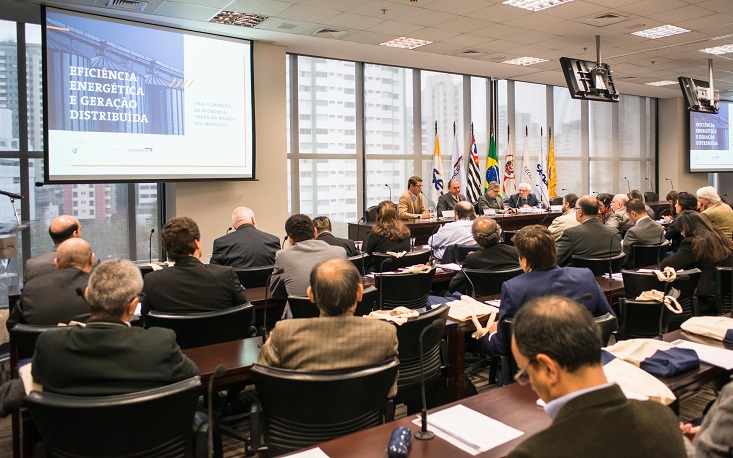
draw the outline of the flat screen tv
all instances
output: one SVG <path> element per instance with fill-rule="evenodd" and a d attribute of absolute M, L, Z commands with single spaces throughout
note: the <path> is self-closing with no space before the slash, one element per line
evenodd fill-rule
<path fill-rule="evenodd" d="M 689 110 L 693 112 L 718 113 L 718 100 L 715 99 L 715 95 L 710 93 L 710 87 L 708 82 L 687 77 L 678 77 L 678 81 L 680 85 L 684 98 Z"/>
<path fill-rule="evenodd" d="M 690 172 L 733 172 L 733 145 L 730 133 L 731 115 L 731 103 L 721 102 L 717 113 L 710 113 L 689 111 L 690 145 Z"/>
<path fill-rule="evenodd" d="M 608 64 L 603 63 L 599 65 L 593 61 L 588 61 L 565 57 L 560 58 L 561 65 L 571 97 L 575 99 L 609 102 L 618 102 L 620 97 L 614 83 L 611 70 Z"/>
<path fill-rule="evenodd" d="M 255 158 L 252 42 L 49 8 L 44 8 L 43 44 L 45 115 L 45 179 L 46 183 L 123 182 L 255 179 Z"/>

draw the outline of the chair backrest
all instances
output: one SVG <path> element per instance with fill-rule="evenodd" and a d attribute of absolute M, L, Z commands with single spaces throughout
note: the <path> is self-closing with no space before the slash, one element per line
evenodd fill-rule
<path fill-rule="evenodd" d="M 620 301 L 622 325 L 617 335 L 617 340 L 623 340 L 637 338 L 654 338 L 661 339 L 663 334 L 667 332 L 672 313 L 661 301 L 644 301 L 628 300 L 622 297 Z"/>
<path fill-rule="evenodd" d="M 23 359 L 32 358 L 35 350 L 35 346 L 38 336 L 43 332 L 50 330 L 65 329 L 62 327 L 47 325 L 37 325 L 17 324 L 9 330 L 10 340 L 10 358 L 11 368 L 15 368 L 18 362 Z"/>
<path fill-rule="evenodd" d="M 241 305 L 220 310 L 199 313 L 177 314 L 151 310 L 146 317 L 147 326 L 163 327 L 174 330 L 176 334 L 176 340 L 181 349 L 191 348 L 244 339 L 248 336 L 254 307 L 251 303 Z"/>
<path fill-rule="evenodd" d="M 266 286 L 268 280 L 274 269 L 274 265 L 266 266 L 234 269 L 241 284 L 246 288 L 253 288 Z"/>
<path fill-rule="evenodd" d="M 310 301 L 309 297 L 303 296 L 296 297 L 292 296 L 287 298 L 294 318 L 314 318 L 320 316 L 320 311 L 316 305 Z M 378 290 L 373 286 L 364 289 L 362 300 L 358 302 L 354 316 L 359 316 L 368 315 L 374 308 L 377 301 L 377 296 Z"/>
<path fill-rule="evenodd" d="M 502 382 L 503 385 L 514 383 L 514 374 L 519 370 L 515 359 L 512 353 L 510 351 L 508 355 L 501 355 L 500 358 Z M 512 327 L 513 318 L 506 318 L 501 324 L 504 335 L 510 340 L 512 335 Z"/>
<path fill-rule="evenodd" d="M 607 313 L 607 314 L 594 318 L 594 320 L 599 327 L 601 332 L 602 341 L 602 345 L 605 346 L 607 345 L 610 338 L 617 325 L 617 319 L 612 313 Z"/>
<path fill-rule="evenodd" d="M 550 199 L 550 205 L 562 205 L 563 203 L 563 198 L 562 196 L 558 196 Z"/>
<path fill-rule="evenodd" d="M 435 269 L 431 269 L 429 273 L 414 273 L 375 275 L 376 284 L 377 288 L 381 290 L 378 294 L 378 309 L 384 309 L 389 310 L 401 306 L 411 309 L 417 309 L 425 307 L 435 274 Z"/>
<path fill-rule="evenodd" d="M 154 271 L 153 267 L 149 265 L 139 265 L 139 267 L 141 274 L 143 277 L 148 274 Z"/>
<path fill-rule="evenodd" d="M 584 267 L 589 269 L 593 272 L 594 276 L 600 276 L 608 273 L 610 264 L 613 273 L 621 272 L 623 262 L 625 255 L 623 252 L 619 254 L 611 257 L 600 258 L 598 257 L 589 257 L 573 255 L 572 258 L 572 265 L 575 267 Z"/>
<path fill-rule="evenodd" d="M 631 265 L 636 268 L 653 266 L 658 268 L 660 261 L 664 259 L 668 250 L 669 246 L 668 244 L 655 244 L 651 245 L 635 244 L 632 247 L 632 254 Z"/>
<path fill-rule="evenodd" d="M 378 295 L 378 289 L 374 286 L 370 286 L 365 288 L 362 296 L 362 300 L 357 303 L 357 307 L 354 316 L 360 316 L 369 315 L 376 308 Z"/>
<path fill-rule="evenodd" d="M 443 366 L 441 356 L 441 345 L 446 321 L 448 317 L 449 307 L 446 303 L 420 314 L 419 317 L 409 320 L 400 326 L 396 326 L 399 345 L 399 359 L 400 363 L 397 395 L 394 403 L 406 403 L 420 396 L 421 392 L 420 353 L 419 339 L 422 332 L 428 328 L 423 337 L 423 354 L 425 381 L 426 390 L 437 384 L 441 377 L 441 370 Z"/>
<path fill-rule="evenodd" d="M 347 258 L 357 269 L 362 275 L 366 274 L 367 269 L 370 265 L 371 260 L 371 256 L 364 252 L 358 255 Z"/>
<path fill-rule="evenodd" d="M 729 267 L 716 267 L 716 295 L 715 297 L 718 314 L 731 313 L 733 300 L 733 268 Z"/>
<path fill-rule="evenodd" d="M 265 439 L 270 455 L 279 455 L 333 439 L 383 423 L 383 419 L 389 391 L 396 377 L 399 364 L 396 360 L 389 360 L 373 366 L 351 370 L 322 372 L 300 372 L 273 368 L 254 364 L 250 372 L 258 393 L 263 412 Z"/>
<path fill-rule="evenodd" d="M 450 263 L 460 263 L 464 262 L 468 254 L 472 252 L 478 251 L 482 248 L 475 244 L 468 245 L 458 244 L 454 244 L 447 247 L 444 252 L 441 263 L 445 264 Z"/>
<path fill-rule="evenodd" d="M 512 240 L 514 235 L 515 235 L 519 232 L 516 230 L 507 230 L 502 232 L 502 236 L 503 238 L 502 243 L 512 246 L 513 246 L 513 242 Z"/>
<path fill-rule="evenodd" d="M 366 209 L 366 222 L 372 222 L 376 221 L 377 218 L 378 206 L 371 206 Z"/>
<path fill-rule="evenodd" d="M 25 403 L 35 424 L 41 435 L 48 456 L 81 458 L 88 457 L 192 457 L 192 424 L 198 401 L 200 386 L 199 376 L 166 386 L 139 392 L 121 395 L 93 397 L 66 396 L 45 392 L 32 391 L 25 399 Z"/>
<path fill-rule="evenodd" d="M 386 253 L 374 252 L 372 255 L 373 263 L 375 272 L 390 271 L 415 265 L 427 263 L 430 259 L 432 252 L 429 248 L 425 250 L 418 250 L 408 253 L 401 257 L 392 256 Z M 384 260 L 392 260 L 386 262 Z"/>
<path fill-rule="evenodd" d="M 475 296 L 485 296 L 499 294 L 501 291 L 502 283 L 523 273 L 522 267 L 512 269 L 500 270 L 463 269 L 463 271 L 470 280 L 467 284 L 467 293 L 471 295 L 471 282 L 475 288 Z"/>

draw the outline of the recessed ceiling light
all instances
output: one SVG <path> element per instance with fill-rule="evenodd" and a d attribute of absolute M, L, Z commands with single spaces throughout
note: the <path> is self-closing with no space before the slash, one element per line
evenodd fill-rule
<path fill-rule="evenodd" d="M 524 9 L 535 12 L 556 6 L 573 1 L 571 0 L 507 0 L 501 3 L 504 4 Z"/>
<path fill-rule="evenodd" d="M 210 22 L 251 28 L 256 26 L 269 17 L 255 14 L 231 11 L 226 11 L 221 11 L 221 12 L 208 21 Z"/>
<path fill-rule="evenodd" d="M 727 44 L 729 45 L 724 45 L 716 47 L 702 49 L 699 51 L 711 54 L 720 55 L 729 53 L 733 52 L 733 44 Z"/>
<path fill-rule="evenodd" d="M 656 39 L 684 33 L 690 32 L 690 30 L 668 24 L 663 26 L 648 29 L 640 31 L 634 32 L 631 34 L 638 36 L 651 39 Z"/>
<path fill-rule="evenodd" d="M 526 66 L 531 65 L 542 62 L 546 62 L 548 60 L 539 58 L 525 56 L 519 58 L 503 61 L 502 63 L 515 65 Z"/>
<path fill-rule="evenodd" d="M 400 48 L 407 49 L 413 49 L 433 43 L 432 41 L 406 37 L 401 37 L 379 44 L 384 46 Z"/>
<path fill-rule="evenodd" d="M 670 85 L 677 84 L 677 81 L 665 80 L 661 81 L 660 81 L 645 83 L 644 84 L 652 86 L 665 86 Z"/>

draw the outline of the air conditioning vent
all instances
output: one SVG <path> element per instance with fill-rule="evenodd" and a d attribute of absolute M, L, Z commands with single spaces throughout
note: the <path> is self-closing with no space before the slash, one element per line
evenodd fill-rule
<path fill-rule="evenodd" d="M 130 0 L 108 0 L 107 5 L 108 8 L 120 9 L 122 10 L 143 12 L 146 8 L 148 6 L 148 2 L 144 1 Z"/>
<path fill-rule="evenodd" d="M 347 34 L 347 31 L 342 31 L 334 29 L 322 28 L 312 34 L 312 35 L 321 37 L 334 38 L 339 38 Z"/>
<path fill-rule="evenodd" d="M 610 11 L 604 13 L 584 18 L 579 20 L 581 22 L 589 25 L 600 26 L 600 27 L 609 25 L 625 21 L 630 18 Z"/>

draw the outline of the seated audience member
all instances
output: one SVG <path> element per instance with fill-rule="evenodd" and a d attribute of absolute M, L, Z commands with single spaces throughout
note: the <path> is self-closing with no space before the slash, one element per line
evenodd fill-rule
<path fill-rule="evenodd" d="M 44 332 L 38 337 L 31 370 L 34 381 L 42 385 L 44 391 L 75 396 L 97 396 L 122 394 L 164 386 L 201 374 L 195 364 L 180 352 L 173 331 L 162 328 L 131 327 L 129 322 L 133 316 L 143 284 L 139 267 L 127 260 L 114 259 L 103 262 L 92 272 L 85 295 L 91 311 L 91 317 L 86 327 L 72 326 Z"/>
<path fill-rule="evenodd" d="M 175 313 L 203 312 L 223 309 L 243 304 L 248 302 L 233 267 L 203 264 L 200 260 L 202 253 L 201 238 L 198 225 L 189 217 L 173 217 L 162 227 L 162 244 L 170 260 L 175 261 L 175 266 L 148 273 L 144 279 L 144 297 L 142 303 L 142 313 L 144 317 L 151 310 Z"/>
<path fill-rule="evenodd" d="M 635 200 L 633 199 L 639 200 L 644 203 L 645 210 L 648 215 L 652 220 L 656 220 L 656 214 L 654 210 L 650 206 L 645 203 L 642 193 L 638 190 L 632 190 L 627 194 L 628 200 Z"/>
<path fill-rule="evenodd" d="M 633 251 L 633 245 L 658 245 L 664 242 L 664 231 L 661 225 L 649 217 L 645 209 L 642 201 L 636 199 L 626 202 L 626 212 L 630 220 L 634 225 L 626 233 L 623 240 L 623 250 L 626 255 L 624 262 L 624 266 L 631 266 Z"/>
<path fill-rule="evenodd" d="M 669 266 L 678 270 L 694 268 L 699 268 L 702 272 L 697 285 L 696 293 L 701 314 L 716 314 L 716 309 L 714 296 L 716 291 L 716 267 L 728 267 L 733 266 L 733 241 L 725 235 L 706 218 L 696 211 L 687 210 L 680 213 L 675 220 L 674 225 L 684 238 L 677 252 L 663 260 L 661 264 L 662 268 Z"/>
<path fill-rule="evenodd" d="M 673 220 L 677 213 L 676 210 L 676 203 L 679 192 L 674 190 L 669 192 L 666 196 L 666 200 L 669 204 L 669 208 L 662 211 L 663 215 L 662 214 L 662 219 L 669 221 Z"/>
<path fill-rule="evenodd" d="M 330 219 L 325 216 L 319 216 L 312 219 L 317 232 L 317 240 L 321 240 L 329 244 L 329 245 L 342 247 L 346 252 L 348 257 L 356 256 L 360 254 L 352 240 L 335 237 L 332 233 L 332 227 Z"/>
<path fill-rule="evenodd" d="M 576 205 L 575 216 L 579 225 L 566 229 L 558 241 L 557 250 L 557 264 L 561 266 L 572 265 L 572 255 L 602 258 L 608 258 L 621 252 L 620 237 L 615 229 L 603 225 L 598 218 L 599 203 L 596 198 L 586 194 L 578 199 Z"/>
<path fill-rule="evenodd" d="M 518 188 L 518 193 L 510 196 L 508 204 L 508 207 L 517 209 L 527 207 L 536 207 L 539 203 L 536 196 L 531 192 L 531 186 L 527 183 L 521 183 Z"/>
<path fill-rule="evenodd" d="M 518 255 L 519 263 L 525 273 L 504 282 L 502 286 L 499 322 L 493 325 L 486 336 L 480 341 L 482 350 L 489 355 L 508 355 L 510 351 L 510 342 L 501 325 L 507 318 L 511 318 L 532 298 L 555 294 L 559 292 L 570 298 L 580 298 L 589 293 L 591 298 L 583 300 L 582 304 L 594 316 L 601 316 L 607 313 L 613 314 L 604 294 L 590 270 L 586 268 L 558 267 L 555 262 L 557 255 L 554 240 L 546 227 L 539 225 L 531 225 L 523 228 L 512 239 Z"/>
<path fill-rule="evenodd" d="M 289 216 L 285 223 L 285 230 L 291 246 L 279 251 L 276 256 L 275 265 L 270 284 L 271 294 L 274 299 L 284 300 L 289 296 L 305 296 L 309 285 L 309 275 L 314 266 L 326 260 L 333 259 L 346 259 L 346 253 L 343 248 L 330 245 L 322 240 L 316 240 L 316 230 L 309 216 L 301 214 Z M 288 307 L 284 315 L 290 316 Z"/>
<path fill-rule="evenodd" d="M 422 193 L 423 181 L 421 177 L 413 176 L 408 179 L 408 190 L 406 191 L 400 196 L 398 206 L 399 218 L 405 220 L 422 218 L 427 220 L 430 216 L 423 202 Z"/>
<path fill-rule="evenodd" d="M 681 212 L 686 211 L 697 211 L 697 199 L 695 195 L 685 192 L 680 192 L 676 195 L 675 199 L 673 216 L 668 219 L 665 217 L 668 221 L 672 221 L 676 219 Z M 676 228 L 674 224 L 669 224 L 665 230 L 665 239 L 670 241 L 670 246 L 669 251 L 673 253 L 677 252 L 684 238 Z"/>
<path fill-rule="evenodd" d="M 307 289 L 307 296 L 320 310 L 320 318 L 291 319 L 277 322 L 268 339 L 259 351 L 258 364 L 279 368 L 300 371 L 327 371 L 357 368 L 378 363 L 397 356 L 398 344 L 395 327 L 385 321 L 353 316 L 357 304 L 362 298 L 363 288 L 358 270 L 349 261 L 334 259 L 316 265 L 310 273 L 310 285 Z M 396 379 L 390 395 L 396 394 Z"/>
<path fill-rule="evenodd" d="M 18 323 L 34 325 L 54 325 L 71 321 L 86 322 L 90 313 L 89 306 L 81 294 L 87 285 L 94 261 L 94 255 L 89 243 L 79 238 L 72 238 L 65 241 L 58 246 L 54 262 L 57 267 L 56 271 L 34 279 L 24 285 L 20 302 L 15 307 L 9 317 L 6 325 L 9 330 Z"/>
<path fill-rule="evenodd" d="M 433 235 L 429 238 L 428 243 L 432 248 L 437 259 L 442 259 L 444 253 L 447 247 L 454 244 L 473 244 L 473 239 L 471 228 L 472 222 L 476 217 L 473 206 L 468 202 L 463 201 L 455 205 L 455 221 L 444 225 Z"/>
<path fill-rule="evenodd" d="M 386 252 L 390 251 L 395 252 L 410 251 L 410 231 L 407 227 L 401 220 L 397 218 L 397 213 L 391 201 L 382 201 L 378 207 L 376 223 L 368 237 L 365 251 L 370 255 L 375 252 Z"/>
<path fill-rule="evenodd" d="M 531 383 L 532 390 L 545 402 L 544 410 L 553 421 L 547 429 L 524 440 L 509 454 L 509 458 L 532 457 L 622 457 L 645 458 L 650 457 L 681 458 L 686 456 L 684 444 L 672 409 L 656 402 L 627 399 L 619 386 L 607 381 L 601 362 L 601 334 L 590 314 L 576 302 L 564 297 L 552 296 L 533 300 L 524 306 L 517 314 L 512 325 L 512 352 L 520 370 L 514 378 L 521 384 Z"/>
<path fill-rule="evenodd" d="M 685 436 L 692 441 L 692 450 L 688 450 L 688 458 L 730 458 L 733 454 L 733 437 L 729 428 L 733 422 L 733 383 L 727 383 L 720 392 L 717 399 L 707 411 L 701 424 L 697 426 L 680 423 L 680 427 Z"/>
<path fill-rule="evenodd" d="M 213 247 L 213 252 L 210 263 L 238 268 L 245 268 L 269 266 L 274 264 L 275 254 L 280 248 L 280 242 L 279 237 L 257 230 L 255 216 L 252 210 L 246 207 L 237 207 L 232 214 L 232 225 L 234 231 L 214 240 Z"/>
<path fill-rule="evenodd" d="M 720 197 L 715 189 L 711 186 L 706 186 L 697 190 L 698 208 L 705 216 L 729 238 L 733 237 L 733 211 L 730 206 L 722 202 Z"/>
<path fill-rule="evenodd" d="M 599 193 L 597 197 L 599 204 L 599 218 L 604 225 L 605 225 L 608 220 L 613 213 L 611 206 L 612 201 L 614 196 L 608 193 Z"/>
<path fill-rule="evenodd" d="M 440 196 L 437 203 L 437 217 L 443 217 L 442 211 L 446 210 L 453 210 L 457 203 L 466 201 L 466 197 L 462 194 L 460 194 L 461 188 L 460 183 L 454 179 L 448 181 L 448 192 Z"/>
<path fill-rule="evenodd" d="M 479 200 L 479 211 L 482 216 L 485 210 L 492 209 L 496 210 L 498 212 L 502 212 L 504 209 L 504 205 L 503 200 L 499 197 L 500 189 L 499 183 L 495 181 L 490 181 L 487 186 L 487 192 Z"/>
<path fill-rule="evenodd" d="M 554 219 L 548 228 L 556 242 L 560 239 L 565 229 L 577 226 L 581 223 L 576 219 L 576 203 L 578 199 L 578 196 L 572 193 L 564 195 L 562 205 L 563 215 Z"/>
<path fill-rule="evenodd" d="M 491 217 L 480 216 L 473 221 L 471 228 L 473 238 L 479 246 L 480 250 L 470 253 L 466 258 L 463 264 L 463 268 L 468 269 L 495 270 L 505 270 L 519 267 L 517 252 L 513 246 L 499 243 L 501 235 L 501 227 Z M 449 289 L 451 293 L 456 291 L 467 293 L 467 281 L 463 272 L 459 270 L 450 282 Z"/>
<path fill-rule="evenodd" d="M 624 194 L 617 194 L 612 198 L 611 205 L 612 213 L 606 220 L 605 225 L 614 229 L 623 234 L 634 224 L 629 220 L 625 205 L 629 198 Z"/>

